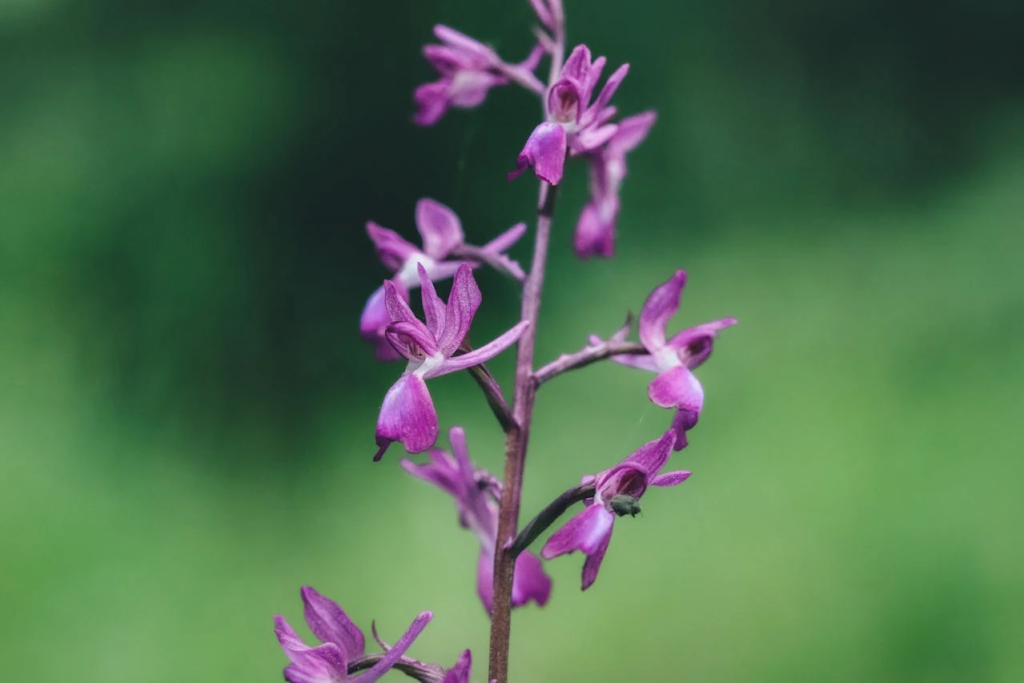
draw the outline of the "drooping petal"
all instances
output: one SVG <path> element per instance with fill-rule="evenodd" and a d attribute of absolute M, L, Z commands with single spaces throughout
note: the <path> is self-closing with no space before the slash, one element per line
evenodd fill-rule
<path fill-rule="evenodd" d="M 424 198 L 418 201 L 416 206 L 415 217 L 417 228 L 421 236 L 425 254 L 437 260 L 442 260 L 456 247 L 464 241 L 464 237 L 460 222 L 456 214 L 448 207 L 432 199 Z"/>
<path fill-rule="evenodd" d="M 493 570 L 494 558 L 493 549 L 482 544 L 478 558 L 477 579 L 477 592 L 487 612 L 490 613 L 493 605 Z"/>
<path fill-rule="evenodd" d="M 456 273 L 454 279 L 445 314 L 444 330 L 438 338 L 438 348 L 445 357 L 451 356 L 457 349 L 469 331 L 473 319 L 482 299 L 480 291 L 472 274 L 472 268 L 467 264 L 463 264 Z"/>
<path fill-rule="evenodd" d="M 417 374 L 405 373 L 387 392 L 382 405 L 376 429 L 376 443 L 380 449 L 374 459 L 379 460 L 389 445 L 394 441 L 402 442 L 408 452 L 416 453 L 428 450 L 436 441 L 439 429 L 438 421 L 431 397 L 424 381 Z"/>
<path fill-rule="evenodd" d="M 566 130 L 558 123 L 543 122 L 534 129 L 517 159 L 516 170 L 508 174 L 509 181 L 516 178 L 527 168 L 533 168 L 537 177 L 555 186 L 562 180 L 567 146 Z"/>
<path fill-rule="evenodd" d="M 383 227 L 370 220 L 366 225 L 367 232 L 374 245 L 379 257 L 386 267 L 393 271 L 399 270 L 406 260 L 421 251 L 392 230 Z"/>
<path fill-rule="evenodd" d="M 448 107 L 448 98 L 447 93 L 451 83 L 451 78 L 445 78 L 441 80 L 421 85 L 414 90 L 413 97 L 417 110 L 413 117 L 413 123 L 422 126 L 431 126 L 438 122 L 446 112 Z"/>
<path fill-rule="evenodd" d="M 602 506 L 594 504 L 586 508 L 571 519 L 550 537 L 541 551 L 541 558 L 549 559 L 578 550 L 588 554 L 595 552 L 606 540 L 611 535 L 615 516 Z"/>
<path fill-rule="evenodd" d="M 602 542 L 592 553 L 588 555 L 583 567 L 582 576 L 581 589 L 586 590 L 593 584 L 597 577 L 599 569 L 602 563 L 610 542 L 611 535 L 610 531 L 602 540 Z"/>
<path fill-rule="evenodd" d="M 446 671 L 445 676 L 442 683 L 470 683 L 471 661 L 471 653 L 468 649 L 463 652 L 454 666 Z"/>
<path fill-rule="evenodd" d="M 371 294 L 366 303 L 360 317 L 360 336 L 374 346 L 376 359 L 383 361 L 396 360 L 401 357 L 387 341 L 384 336 L 387 325 L 391 323 L 391 318 L 385 303 L 385 290 L 383 285 Z M 407 296 L 405 287 L 396 287 L 403 297 Z"/>
<path fill-rule="evenodd" d="M 364 637 L 362 632 L 336 603 L 320 594 L 313 587 L 305 586 L 301 588 L 301 595 L 305 608 L 305 618 L 311 630 L 321 641 L 334 643 L 340 647 L 349 661 L 363 656 L 365 649 Z"/>
<path fill-rule="evenodd" d="M 660 374 L 650 383 L 648 391 L 651 401 L 657 405 L 665 408 L 674 407 L 693 412 L 699 413 L 703 400 L 703 390 L 695 375 L 685 366 L 680 365 Z"/>
<path fill-rule="evenodd" d="M 672 446 L 675 440 L 675 433 L 670 429 L 659 438 L 646 443 L 629 456 L 624 462 L 631 463 L 640 467 L 651 477 L 655 476 L 666 463 L 670 455 Z"/>
<path fill-rule="evenodd" d="M 524 551 L 516 559 L 512 591 L 512 607 L 524 605 L 532 600 L 539 606 L 545 606 L 550 596 L 552 583 L 550 577 L 544 572 L 540 558 L 528 551 Z"/>
<path fill-rule="evenodd" d="M 437 294 L 434 286 L 422 263 L 417 265 L 418 273 L 421 284 L 421 295 L 427 328 L 436 340 L 443 330 L 445 322 L 445 305 Z"/>
<path fill-rule="evenodd" d="M 678 485 L 690 477 L 691 472 L 683 470 L 678 470 L 662 474 L 654 478 L 651 482 L 653 486 L 666 487 Z"/>
<path fill-rule="evenodd" d="M 713 341 L 717 336 L 717 332 L 730 326 L 735 325 L 738 321 L 734 318 L 725 318 L 681 331 L 675 335 L 666 344 L 677 350 L 681 361 L 690 369 L 694 369 L 707 360 L 713 349 Z"/>
<path fill-rule="evenodd" d="M 436 368 L 430 370 L 424 375 L 427 379 L 459 371 L 483 363 L 497 355 L 519 340 L 529 325 L 528 321 L 522 321 L 515 326 L 484 346 L 467 353 L 447 358 Z"/>
<path fill-rule="evenodd" d="M 425 611 L 419 614 L 402 637 L 389 649 L 381 660 L 356 679 L 360 683 L 372 683 L 378 680 L 392 668 L 398 662 L 432 618 L 432 612 Z"/>
<path fill-rule="evenodd" d="M 574 236 L 574 248 L 578 258 L 587 258 L 591 256 L 610 257 L 614 255 L 614 246 L 615 224 L 619 208 L 618 196 L 612 195 L 607 197 L 602 197 L 597 201 L 592 201 L 586 205 L 581 213 Z"/>
<path fill-rule="evenodd" d="M 666 345 L 665 328 L 668 321 L 678 310 L 681 294 L 686 282 L 686 271 L 678 270 L 669 280 L 655 288 L 648 297 L 642 309 L 639 322 L 639 335 L 642 343 L 652 353 Z"/>
<path fill-rule="evenodd" d="M 673 419 L 671 428 L 676 434 L 676 440 L 674 446 L 674 450 L 679 451 L 686 447 L 688 443 L 686 433 L 697 424 L 700 412 L 686 409 L 677 409 L 676 413 Z"/>

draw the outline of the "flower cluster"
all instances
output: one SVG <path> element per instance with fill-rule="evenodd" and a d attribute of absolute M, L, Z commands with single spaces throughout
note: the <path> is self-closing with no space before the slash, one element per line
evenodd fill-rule
<path fill-rule="evenodd" d="M 648 487 L 674 487 L 691 476 L 688 470 L 666 468 L 675 451 L 684 449 L 704 407 L 704 388 L 692 372 L 709 358 L 719 332 L 737 322 L 727 317 L 669 334 L 666 327 L 677 312 L 687 276 L 681 269 L 649 293 L 639 315 L 638 342 L 629 341 L 630 324 L 606 340 L 591 334 L 588 346 L 537 369 L 534 365 L 534 344 L 554 209 L 555 186 L 561 183 L 573 157 L 586 161 L 591 193 L 576 222 L 573 248 L 579 258 L 613 256 L 627 155 L 645 139 L 657 118 L 653 110 L 620 119 L 612 98 L 630 69 L 627 63 L 614 70 L 599 87 L 607 60 L 580 44 L 566 57 L 564 15 L 561 0 L 529 0 L 540 26 L 535 28 L 536 45 L 523 62 L 507 63 L 494 49 L 447 26 L 433 28 L 439 43 L 425 46 L 424 53 L 439 79 L 415 89 L 415 123 L 432 126 L 451 109 L 481 105 L 492 88 L 514 83 L 540 99 L 544 113 L 521 149 L 509 181 L 530 168 L 542 183 L 533 258 L 528 275 L 507 253 L 527 231 L 524 222 L 515 225 L 478 247 L 468 243 L 455 211 L 427 197 L 416 204 L 415 223 L 422 241 L 419 246 L 375 222 L 367 223 L 366 230 L 389 276 L 367 301 L 360 320 L 360 332 L 380 361 L 406 359 L 406 367 L 383 396 L 375 428 L 376 462 L 397 441 L 411 454 L 427 452 L 427 462 L 400 459 L 406 472 L 435 486 L 454 500 L 459 524 L 477 537 L 476 592 L 492 622 L 490 677 L 498 683 L 507 683 L 509 617 L 513 607 L 548 604 L 553 585 L 541 562 L 577 551 L 583 552 L 582 589 L 592 587 L 607 553 L 617 518 L 636 515 Z M 646 391 L 653 404 L 673 411 L 659 438 L 644 444 L 612 467 L 584 477 L 521 528 L 518 520 L 527 447 L 536 394 L 541 385 L 556 375 L 606 359 L 655 374 Z M 363 633 L 337 604 L 307 586 L 301 590 L 307 624 L 320 645 L 307 646 L 282 616 L 275 619 L 277 637 L 290 662 L 283 674 L 292 683 L 374 682 L 394 669 L 425 683 L 469 683 L 471 656 L 467 649 L 450 669 L 412 659 L 405 654 L 433 615 L 423 611 L 392 647 L 373 635 L 383 652 L 367 654 Z M 463 427 L 449 428 L 450 453 L 436 447 L 441 424 L 426 382 L 465 369 L 473 375 L 506 436 L 504 482 L 471 462 Z M 478 348 L 469 343 L 471 328 L 484 297 L 472 272 L 479 267 L 494 268 L 522 287 L 522 316 L 504 332 Z M 485 363 L 518 344 L 513 396 L 510 404 Z M 576 503 L 584 506 L 549 537 L 537 556 L 528 547 Z M 543 84 L 534 73 L 546 56 L 550 61 L 549 80 Z M 420 312 L 414 311 L 409 291 L 420 288 Z M 438 294 L 435 284 L 452 280 L 446 300 Z"/>

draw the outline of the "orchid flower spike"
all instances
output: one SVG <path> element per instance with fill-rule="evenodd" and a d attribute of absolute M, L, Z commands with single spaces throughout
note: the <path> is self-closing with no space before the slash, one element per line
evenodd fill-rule
<path fill-rule="evenodd" d="M 404 659 L 403 655 L 432 618 L 431 612 L 422 612 L 412 623 L 404 635 L 382 656 L 366 656 L 364 635 L 337 604 L 307 586 L 300 589 L 305 608 L 305 617 L 311 631 L 323 644 L 313 647 L 306 645 L 282 616 L 275 616 L 275 633 L 285 653 L 291 662 L 284 670 L 285 680 L 291 683 L 371 683 L 378 680 Z M 359 675 L 349 675 L 350 667 L 362 669 L 371 661 L 375 662 Z M 362 660 L 363 666 L 353 667 Z"/>
<path fill-rule="evenodd" d="M 657 373 L 657 377 L 649 385 L 648 393 L 651 401 L 660 407 L 677 409 L 672 424 L 676 434 L 675 450 L 680 450 L 687 445 L 686 432 L 696 425 L 702 407 L 704 395 L 702 385 L 691 371 L 706 361 L 713 350 L 713 342 L 719 331 L 737 323 L 735 318 L 725 318 L 686 329 L 666 340 L 666 326 L 668 321 L 678 310 L 682 291 L 686 282 L 686 271 L 678 270 L 668 281 L 654 289 L 645 302 L 639 320 L 639 337 L 648 354 L 615 356 L 612 360 L 621 364 Z"/>
<path fill-rule="evenodd" d="M 413 120 L 417 125 L 428 126 L 437 123 L 451 107 L 469 109 L 481 105 L 492 87 L 505 85 L 514 81 L 535 92 L 543 92 L 543 86 L 533 73 L 544 53 L 538 45 L 521 64 L 509 64 L 500 58 L 494 50 L 474 39 L 446 26 L 436 25 L 433 32 L 442 44 L 425 45 L 423 54 L 440 76 L 439 80 L 419 86 L 414 92 L 413 98 L 418 108 Z"/>
<path fill-rule="evenodd" d="M 617 132 L 603 146 L 590 153 L 590 199 L 582 211 L 575 231 L 574 248 L 580 259 L 594 256 L 611 257 L 614 252 L 615 227 L 620 207 L 619 191 L 627 171 L 625 160 L 626 154 L 642 142 L 656 119 L 656 112 L 648 111 L 619 121 Z"/>
<path fill-rule="evenodd" d="M 485 362 L 515 343 L 530 323 L 522 321 L 489 343 L 475 350 L 455 355 L 467 334 L 482 298 L 469 265 L 463 263 L 455 274 L 452 288 L 447 305 L 439 298 L 424 266 L 418 266 L 426 324 L 416 317 L 394 283 L 385 281 L 385 302 L 392 321 L 387 327 L 385 337 L 394 349 L 409 361 L 406 369 L 384 398 L 376 427 L 376 442 L 379 448 L 373 460 L 379 460 L 393 441 L 400 441 L 410 453 L 424 452 L 435 444 L 439 428 L 436 412 L 425 380 L 465 369 Z"/>
<path fill-rule="evenodd" d="M 424 198 L 416 203 L 415 222 L 422 239 L 422 249 L 404 239 L 396 232 L 371 221 L 367 223 L 367 231 L 383 264 L 394 273 L 391 280 L 400 296 L 408 301 L 408 291 L 420 285 L 418 266 L 423 266 L 432 282 L 450 278 L 466 260 L 448 260 L 455 251 L 464 245 L 465 239 L 460 220 L 452 209 L 432 199 Z M 360 333 L 363 339 L 374 345 L 377 359 L 382 360 L 397 360 L 400 356 L 384 338 L 385 329 L 391 321 L 385 302 L 385 294 L 383 285 L 371 294 L 362 311 L 360 322 Z M 503 254 L 525 233 L 525 224 L 517 224 L 478 250 L 483 256 L 501 262 L 513 274 L 521 274 L 519 266 Z"/>
<path fill-rule="evenodd" d="M 635 515 L 639 510 L 638 500 L 642 497 L 648 486 L 676 486 L 691 476 L 689 471 L 675 471 L 658 474 L 669 458 L 675 438 L 674 432 L 670 429 L 659 439 L 647 443 L 619 464 L 592 477 L 585 478 L 584 483 L 594 482 L 595 497 L 585 502 L 586 507 L 552 535 L 540 553 L 545 560 L 578 550 L 587 555 L 582 572 L 582 589 L 585 590 L 594 583 L 610 541 L 616 516 Z"/>
<path fill-rule="evenodd" d="M 539 179 L 556 186 L 561 180 L 567 153 L 575 155 L 591 152 L 608 142 L 616 133 L 618 126 L 608 122 L 616 115 L 616 107 L 608 105 L 612 96 L 628 72 L 628 64 L 623 65 L 608 77 L 596 100 L 591 105 L 591 96 L 606 62 L 604 56 L 592 61 L 589 47 L 579 44 L 564 63 L 559 79 L 548 90 L 545 109 L 547 119 L 534 129 L 517 159 L 516 170 L 508 174 L 509 181 L 531 167 Z"/>
<path fill-rule="evenodd" d="M 431 463 L 419 465 L 405 458 L 401 463 L 404 469 L 413 475 L 436 486 L 454 498 L 461 526 L 474 532 L 480 543 L 477 590 L 486 610 L 491 611 L 493 600 L 493 564 L 497 538 L 500 489 L 487 483 L 495 481 L 490 474 L 475 468 L 469 458 L 464 431 L 458 426 L 450 430 L 450 439 L 453 455 L 438 449 L 430 450 Z M 551 580 L 543 570 L 540 559 L 530 552 L 523 552 L 517 557 L 512 592 L 512 607 L 521 606 L 532 600 L 542 607 L 547 603 L 551 589 Z"/>

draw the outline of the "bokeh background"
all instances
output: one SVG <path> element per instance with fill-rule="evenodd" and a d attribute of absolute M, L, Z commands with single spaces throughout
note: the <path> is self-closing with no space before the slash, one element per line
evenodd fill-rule
<path fill-rule="evenodd" d="M 471 646 L 483 681 L 488 623 L 474 593 L 476 541 L 457 527 L 450 499 L 400 471 L 399 448 L 372 464 L 376 408 L 401 367 L 377 365 L 356 334 L 360 306 L 384 275 L 362 227 L 370 218 L 412 237 L 414 201 L 428 195 L 454 207 L 476 244 L 532 214 L 536 183 L 503 179 L 539 114 L 533 97 L 511 88 L 494 91 L 482 109 L 452 114 L 426 131 L 411 124 L 413 86 L 433 78 L 419 51 L 435 21 L 455 26 L 518 60 L 531 48 L 527 2 L 259 2 L 2 0 L 0 10 L 0 647 L 7 681 L 276 681 L 285 662 L 271 631 L 276 612 L 302 626 L 298 586 L 311 583 L 393 641 L 422 608 L 436 613 L 412 654 L 448 665 Z M 570 38 L 633 68 L 615 99 L 625 114 L 656 107 L 660 121 L 630 162 L 615 260 L 579 263 L 571 253 L 571 230 L 586 193 L 584 169 L 571 167 L 558 212 L 537 355 L 542 360 L 581 346 L 589 332 L 608 334 L 679 266 L 691 273 L 677 325 L 737 315 L 699 375 L 707 394 L 704 416 L 676 464 L 696 472 L 686 485 L 646 496 L 644 517 L 622 520 L 596 586 L 581 594 L 578 555 L 547 563 L 556 585 L 550 605 L 514 614 L 514 681 L 1024 681 L 1024 441 L 1021 437 L 1024 317 L 1024 5 L 1014 0 L 709 2 L 567 0 Z M 523 511 L 534 511 L 585 473 L 604 468 L 666 428 L 669 415 L 647 403 L 644 374 L 606 363 L 560 379 L 541 391 Z M 443 425 L 463 424 L 476 460 L 500 472 L 502 437 L 468 376 L 449 376 L 431 384 Z M 516 293 L 506 280 L 482 271 L 484 297 L 473 338 L 483 339 L 516 321 Z M 508 387 L 509 358 L 493 366 Z"/>

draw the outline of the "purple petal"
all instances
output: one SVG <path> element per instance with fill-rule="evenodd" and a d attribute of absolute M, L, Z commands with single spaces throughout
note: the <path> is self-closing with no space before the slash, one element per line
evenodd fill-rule
<path fill-rule="evenodd" d="M 617 130 L 617 124 L 606 124 L 608 125 L 588 127 L 581 130 L 571 141 L 570 146 L 572 154 L 576 155 L 591 152 L 598 149 L 614 136 Z"/>
<path fill-rule="evenodd" d="M 512 180 L 529 167 L 533 168 L 537 177 L 555 186 L 561 181 L 563 173 L 567 146 L 567 140 L 565 130 L 559 123 L 545 122 L 538 125 L 531 134 L 517 160 L 516 170 L 508 174 L 508 179 Z"/>
<path fill-rule="evenodd" d="M 421 284 L 421 295 L 427 328 L 436 341 L 443 329 L 445 321 L 445 305 L 438 296 L 435 288 L 422 263 L 418 263 L 417 268 Z"/>
<path fill-rule="evenodd" d="M 611 257 L 614 253 L 614 240 L 615 222 L 619 208 L 618 198 L 613 195 L 610 199 L 599 203 L 592 201 L 585 206 L 578 221 L 574 237 L 574 248 L 578 258 L 587 258 L 591 256 Z"/>
<path fill-rule="evenodd" d="M 639 324 L 639 334 L 641 341 L 647 349 L 653 352 L 665 346 L 665 329 L 667 322 L 678 310 L 681 294 L 686 282 L 686 271 L 678 270 L 668 281 L 655 288 L 646 300 L 641 312 Z"/>
<path fill-rule="evenodd" d="M 451 83 L 450 79 L 446 78 L 441 80 L 421 85 L 414 90 L 413 99 L 417 106 L 417 110 L 413 117 L 413 123 L 422 126 L 431 126 L 438 122 L 446 112 L 448 107 L 448 97 L 447 93 Z"/>
<path fill-rule="evenodd" d="M 454 666 L 446 671 L 445 676 L 442 683 L 469 683 L 471 667 L 471 653 L 468 649 L 463 652 Z"/>
<path fill-rule="evenodd" d="M 496 253 L 504 252 L 512 246 L 525 234 L 527 227 L 525 223 L 520 222 L 514 225 L 490 241 L 483 245 L 482 249 L 489 252 Z"/>
<path fill-rule="evenodd" d="M 550 596 L 552 581 L 544 571 L 540 559 L 535 555 L 527 551 L 520 554 L 516 560 L 512 591 L 512 607 L 524 605 L 532 599 L 539 606 L 545 606 Z"/>
<path fill-rule="evenodd" d="M 434 337 L 422 322 L 416 320 L 409 322 L 394 322 L 388 325 L 385 331 L 385 338 L 395 350 L 410 361 L 423 361 L 425 357 L 436 355 L 438 351 Z"/>
<path fill-rule="evenodd" d="M 493 548 L 488 548 L 482 542 L 478 558 L 477 579 L 477 589 L 478 595 L 487 612 L 490 613 L 493 605 L 493 569 L 494 559 Z"/>
<path fill-rule="evenodd" d="M 593 122 L 592 118 L 606 107 L 617 89 L 629 71 L 629 64 L 624 64 L 609 76 L 593 105 L 585 113 L 580 123 L 583 127 Z"/>
<path fill-rule="evenodd" d="M 494 51 L 478 41 L 452 28 L 439 24 L 434 27 L 434 35 L 443 42 L 452 47 L 475 59 L 478 66 L 484 68 L 500 64 L 501 60 Z"/>
<path fill-rule="evenodd" d="M 547 113 L 551 121 L 563 124 L 577 124 L 585 103 L 581 102 L 582 93 L 580 84 L 572 78 L 563 78 L 555 83 L 548 92 L 547 101 Z"/>
<path fill-rule="evenodd" d="M 480 291 L 472 274 L 472 268 L 467 264 L 463 264 L 455 274 L 453 284 L 449 297 L 445 314 L 445 326 L 442 333 L 438 338 L 438 348 L 446 358 L 452 355 L 457 349 L 469 331 L 473 319 L 482 299 Z"/>
<path fill-rule="evenodd" d="M 681 483 L 690 477 L 691 473 L 690 471 L 673 471 L 662 474 L 654 478 L 651 482 L 652 485 L 662 487 L 674 486 Z"/>
<path fill-rule="evenodd" d="M 422 631 L 432 618 L 432 612 L 422 612 L 412 623 L 406 632 L 385 655 L 380 661 L 356 679 L 361 683 L 372 683 L 378 680 L 400 660 L 416 638 Z"/>
<path fill-rule="evenodd" d="M 420 253 L 419 249 L 407 241 L 395 232 L 379 225 L 372 221 L 368 221 L 366 225 L 367 232 L 374 245 L 379 257 L 386 267 L 393 271 L 399 270 L 406 261 L 415 254 Z"/>
<path fill-rule="evenodd" d="M 642 468 L 651 477 L 657 474 L 666 463 L 670 455 L 672 446 L 675 440 L 675 432 L 670 429 L 663 434 L 661 438 L 645 443 L 623 462 L 634 464 Z"/>
<path fill-rule="evenodd" d="M 374 345 L 376 359 L 383 361 L 389 361 L 396 360 L 401 357 L 387 341 L 384 335 L 387 325 L 391 323 L 391 318 L 385 303 L 385 290 L 382 285 L 372 293 L 366 303 L 360 317 L 360 336 L 366 341 Z M 395 287 L 402 297 L 407 296 L 405 288 L 399 285 Z"/>
<path fill-rule="evenodd" d="M 595 552 L 611 535 L 615 516 L 600 505 L 591 505 L 573 517 L 550 537 L 541 551 L 541 557 L 548 560 L 558 556 L 578 550 L 588 554 Z"/>
<path fill-rule="evenodd" d="M 468 71 L 464 70 L 457 73 L 449 86 L 447 94 L 451 105 L 459 108 L 468 109 L 476 107 L 483 103 L 492 87 L 508 84 L 507 78 L 483 71 Z"/>
<path fill-rule="evenodd" d="M 404 374 L 387 393 L 384 399 L 378 420 L 376 432 L 376 443 L 381 449 L 375 457 L 378 461 L 392 441 L 402 442 L 408 452 L 415 453 L 426 451 L 436 442 L 439 429 L 437 417 L 429 392 L 423 379 L 414 374 Z"/>
<path fill-rule="evenodd" d="M 410 474 L 436 486 L 453 497 L 458 498 L 462 490 L 461 474 L 455 461 L 446 453 L 439 449 L 431 449 L 429 453 L 431 459 L 430 463 L 421 465 L 404 458 L 400 461 L 401 466 Z"/>
<path fill-rule="evenodd" d="M 677 350 L 681 360 L 688 368 L 694 369 L 707 360 L 713 350 L 713 341 L 717 336 L 717 332 L 737 323 L 736 318 L 725 318 L 684 330 L 676 334 L 666 344 Z"/>
<path fill-rule="evenodd" d="M 580 44 L 574 48 L 565 62 L 562 69 L 561 75 L 565 77 L 570 77 L 583 84 L 590 75 L 591 61 L 591 53 L 588 47 L 584 44 Z"/>
<path fill-rule="evenodd" d="M 460 222 L 456 214 L 448 207 L 434 200 L 427 198 L 423 198 L 417 202 L 415 215 L 416 224 L 422 238 L 425 253 L 434 259 L 442 261 L 452 250 L 463 242 L 464 237 Z"/>
<path fill-rule="evenodd" d="M 417 318 L 407 303 L 408 294 L 406 290 L 390 280 L 386 280 L 383 285 L 385 292 L 385 305 L 392 322 L 419 322 Z"/>
<path fill-rule="evenodd" d="M 682 409 L 678 409 L 673 419 L 671 428 L 676 434 L 676 440 L 674 446 L 674 450 L 678 451 L 683 449 L 688 444 L 686 432 L 695 426 L 699 417 L 699 411 L 694 411 Z"/>
<path fill-rule="evenodd" d="M 320 594 L 311 587 L 307 586 L 301 588 L 301 594 L 305 607 L 305 618 L 312 632 L 324 643 L 333 643 L 339 646 L 348 660 L 356 659 L 365 653 L 365 644 L 362 632 L 336 603 Z"/>
<path fill-rule="evenodd" d="M 327 643 L 314 648 L 305 645 L 283 617 L 275 616 L 275 632 L 286 655 L 292 663 L 284 669 L 284 678 L 292 683 L 344 683 L 347 679 L 347 659 L 339 647 L 333 643 Z"/>
<path fill-rule="evenodd" d="M 521 336 L 529 325 L 528 321 L 521 321 L 517 325 L 484 346 L 464 354 L 446 358 L 440 366 L 426 373 L 425 377 L 431 378 L 459 371 L 483 363 L 497 355 L 516 342 Z"/>
<path fill-rule="evenodd" d="M 622 155 L 633 149 L 643 141 L 656 120 L 656 111 L 647 111 L 618 121 L 618 131 L 609 144 L 609 154 Z"/>
<path fill-rule="evenodd" d="M 639 499 L 644 493 L 648 485 L 649 473 L 645 467 L 632 462 L 627 460 L 599 474 L 596 485 L 602 499 L 606 501 L 616 495 L 623 494 Z"/>
<path fill-rule="evenodd" d="M 703 390 L 698 380 L 689 369 L 684 366 L 680 365 L 658 375 L 650 384 L 648 390 L 649 396 L 652 402 L 661 407 L 669 408 L 674 407 L 693 412 L 699 413 L 703 400 Z"/>
<path fill-rule="evenodd" d="M 584 564 L 582 572 L 582 580 L 581 589 L 585 590 L 593 584 L 597 577 L 599 569 L 602 563 L 611 539 L 611 532 L 603 540 L 599 547 L 595 549 L 593 553 L 589 554 Z"/>

